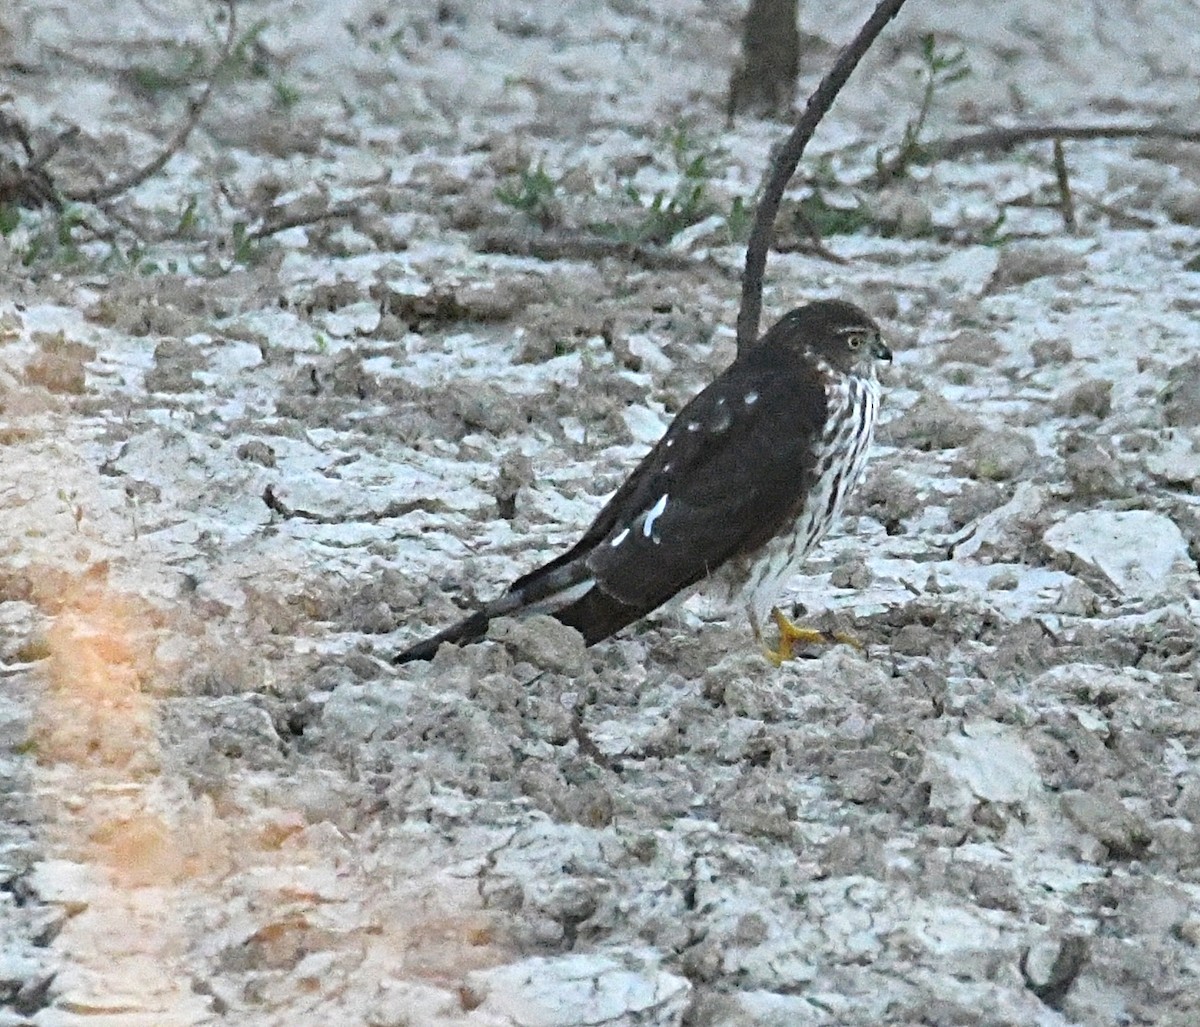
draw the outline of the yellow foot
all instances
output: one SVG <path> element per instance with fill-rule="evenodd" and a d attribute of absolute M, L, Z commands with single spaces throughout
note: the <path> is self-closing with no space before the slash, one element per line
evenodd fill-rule
<path fill-rule="evenodd" d="M 777 650 L 764 645 L 764 655 L 769 662 L 776 667 L 793 658 L 793 648 L 799 644 L 847 644 L 860 651 L 864 650 L 863 644 L 851 635 L 839 632 L 831 632 L 797 626 L 780 609 L 776 608 L 772 612 L 772 616 L 779 630 L 779 641 Z"/>

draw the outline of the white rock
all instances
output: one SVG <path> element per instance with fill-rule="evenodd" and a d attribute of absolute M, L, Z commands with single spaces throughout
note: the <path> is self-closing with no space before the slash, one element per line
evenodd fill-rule
<path fill-rule="evenodd" d="M 424 1025 L 477 1023 L 481 1026 L 493 1020 L 472 1016 L 469 1021 L 464 1018 L 459 997 L 453 991 L 422 982 L 383 980 L 378 993 L 367 1003 L 365 1022 L 372 1024 L 417 1024 Z"/>
<path fill-rule="evenodd" d="M 1162 449 L 1145 455 L 1145 466 L 1149 473 L 1170 483 L 1187 483 L 1192 485 L 1194 491 L 1200 488 L 1200 454 L 1192 437 L 1186 431 L 1178 430 L 1164 445 Z"/>
<path fill-rule="evenodd" d="M 647 333 L 641 332 L 631 332 L 627 339 L 628 348 L 632 354 L 641 359 L 644 369 L 661 372 L 665 374 L 670 372 L 673 367 L 673 361 L 663 353 L 661 340 Z M 662 434 L 661 421 L 658 435 Z"/>
<path fill-rule="evenodd" d="M 923 778 L 931 787 L 930 804 L 932 808 L 965 814 L 981 801 L 997 803 L 1025 803 L 1036 797 L 1043 787 L 1034 755 L 1014 728 L 988 721 L 964 723 L 961 734 L 944 737 L 927 752 Z"/>
<path fill-rule="evenodd" d="M 652 952 L 628 952 L 615 955 L 593 954 L 573 954 L 555 958 L 535 958 L 467 975 L 467 989 L 481 1000 L 473 1012 L 505 1016 L 517 1027 L 598 1027 L 636 1022 L 641 1025 L 678 1024 L 685 1007 L 691 987 L 686 979 L 659 969 Z"/>
<path fill-rule="evenodd" d="M 715 241 L 719 244 L 726 241 L 728 235 L 727 218 L 717 215 L 712 215 L 678 232 L 669 242 L 669 249 L 678 252 L 686 252 L 702 241 L 709 242 Z"/>
<path fill-rule="evenodd" d="M 652 408 L 636 405 L 628 408 L 622 413 L 623 418 L 628 429 L 636 442 L 649 446 L 657 443 L 666 430 L 666 424 Z"/>
<path fill-rule="evenodd" d="M 1125 595 L 1143 597 L 1159 594 L 1170 588 L 1169 578 L 1180 576 L 1194 578 L 1195 572 L 1188 557 L 1187 543 L 1178 527 L 1168 517 L 1149 511 L 1122 511 L 1096 510 L 1073 514 L 1044 533 L 1043 540 L 1053 554 L 1069 556 L 1100 572 Z"/>
<path fill-rule="evenodd" d="M 350 740 L 367 740 L 386 729 L 387 725 L 408 717 L 412 692 L 409 683 L 389 680 L 364 684 L 350 683 L 339 685 L 325 702 L 322 718 L 322 728 L 335 737 Z"/>
<path fill-rule="evenodd" d="M 381 317 L 378 303 L 371 301 L 363 301 L 345 306 L 335 311 L 324 312 L 319 319 L 327 332 L 336 338 L 351 338 L 361 335 L 373 333 L 378 327 Z"/>
<path fill-rule="evenodd" d="M 936 270 L 940 283 L 957 294 L 965 293 L 978 296 L 984 289 L 995 273 L 998 261 L 998 251 L 996 247 L 980 246 L 966 248 L 954 249 L 948 257 L 937 264 Z"/>
<path fill-rule="evenodd" d="M 62 905 L 71 913 L 78 913 L 87 908 L 107 887 L 101 871 L 93 866 L 60 859 L 42 860 L 36 864 L 31 875 L 32 888 L 42 901 Z"/>
<path fill-rule="evenodd" d="M 1022 481 L 1017 486 L 1012 497 L 1008 502 L 979 518 L 966 528 L 962 534 L 962 540 L 953 546 L 954 559 L 967 558 L 976 556 L 996 558 L 1014 547 L 1014 535 L 1021 523 L 1034 520 L 1044 507 L 1046 500 L 1045 488 Z"/>

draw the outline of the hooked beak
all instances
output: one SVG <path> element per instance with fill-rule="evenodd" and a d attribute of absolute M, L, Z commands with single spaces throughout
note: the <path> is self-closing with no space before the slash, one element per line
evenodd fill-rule
<path fill-rule="evenodd" d="M 883 340 L 882 337 L 877 336 L 871 347 L 872 356 L 876 359 L 891 363 L 893 359 L 893 355 L 891 350 Z"/>

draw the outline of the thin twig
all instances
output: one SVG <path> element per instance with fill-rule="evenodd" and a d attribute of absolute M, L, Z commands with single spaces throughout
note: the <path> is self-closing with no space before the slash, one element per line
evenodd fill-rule
<path fill-rule="evenodd" d="M 651 244 L 626 242 L 592 234 L 557 233 L 532 235 L 524 232 L 494 231 L 480 234 L 474 241 L 474 248 L 479 252 L 531 257 L 545 261 L 566 260 L 591 261 L 609 258 L 621 259 L 645 268 L 655 270 L 681 270 L 694 267 L 697 262 L 695 258 Z"/>
<path fill-rule="evenodd" d="M 1066 230 L 1071 234 L 1075 234 L 1077 225 L 1076 220 L 1075 209 L 1069 177 L 1069 172 L 1065 159 L 1064 150 L 1061 138 L 1055 138 L 1053 145 L 1053 161 L 1060 197 L 1060 208 Z"/>
<path fill-rule="evenodd" d="M 260 241 L 271 236 L 293 228 L 310 226 L 325 221 L 351 217 L 365 209 L 363 197 L 336 204 L 325 210 L 305 213 L 296 213 L 281 217 L 277 220 L 267 220 L 264 216 L 264 224 L 247 234 L 247 240 Z"/>
<path fill-rule="evenodd" d="M 299 519 L 321 524 L 374 523 L 406 516 L 414 511 L 445 513 L 448 508 L 439 498 L 419 498 L 407 501 L 390 501 L 381 511 L 370 510 L 355 514 L 342 515 L 318 512 L 290 506 L 275 493 L 274 485 L 265 486 L 261 499 L 270 511 L 285 519 Z"/>
<path fill-rule="evenodd" d="M 62 195 L 71 201 L 94 204 L 111 199 L 139 185 L 159 172 L 172 157 L 181 150 L 197 124 L 213 93 L 219 72 L 229 59 L 236 41 L 236 0 L 225 0 L 228 11 L 228 32 L 218 58 L 211 71 L 200 96 L 190 102 L 187 116 L 173 137 L 155 158 L 141 167 L 107 184 L 76 190 L 63 190 Z"/>
<path fill-rule="evenodd" d="M 0 109 L 0 139 L 8 137 L 15 138 L 22 149 L 28 162 L 32 162 L 36 156 L 28 129 L 20 119 L 14 116 L 10 117 Z M 13 94 L 6 92 L 0 95 L 0 105 L 8 105 L 14 100 Z"/>
<path fill-rule="evenodd" d="M 1130 125 L 1106 124 L 1087 125 L 1045 125 L 990 129 L 964 136 L 933 141 L 921 147 L 921 152 L 912 161 L 916 163 L 930 163 L 977 152 L 1007 151 L 1025 143 L 1058 139 L 1062 140 L 1137 139 L 1168 139 L 1186 142 L 1200 142 L 1200 129 L 1189 129 L 1160 124 Z"/>
<path fill-rule="evenodd" d="M 786 247 L 782 246 L 777 247 L 777 252 L 784 253 L 799 253 L 832 263 L 841 266 L 848 266 L 851 262 L 830 249 L 818 238 L 805 243 L 798 243 L 793 246 Z"/>
<path fill-rule="evenodd" d="M 737 322 L 737 349 L 744 353 L 757 339 L 761 314 L 763 277 L 775 221 L 784 191 L 817 127 L 853 71 L 881 31 L 902 7 L 904 0 L 881 0 L 851 43 L 843 49 L 832 68 L 809 98 L 804 111 L 792 132 L 773 158 L 762 191 L 748 245 L 742 285 L 742 299 Z"/>
<path fill-rule="evenodd" d="M 1084 196 L 1081 201 L 1094 210 L 1110 218 L 1114 227 L 1133 227 L 1147 229 L 1154 228 L 1157 223 L 1154 219 L 1126 211 L 1114 205 Z"/>
<path fill-rule="evenodd" d="M 115 205 L 107 203 L 98 204 L 99 210 L 110 220 L 135 239 L 138 245 L 143 246 L 152 243 L 161 243 L 168 240 L 175 240 L 179 238 L 177 228 L 167 232 L 152 232 L 147 227 L 128 215 L 118 210 Z"/>
<path fill-rule="evenodd" d="M 46 205 L 60 212 L 63 206 L 54 182 L 44 167 L 45 163 L 70 135 L 71 131 L 61 133 L 49 143 L 41 155 L 36 152 L 28 129 L 15 114 L 11 116 L 0 109 L 0 139 L 15 139 L 26 159 L 24 165 L 12 161 L 0 161 L 0 202 L 35 208 Z M 11 93 L 0 94 L 0 106 L 12 101 Z"/>
<path fill-rule="evenodd" d="M 33 155 L 27 166 L 29 170 L 40 170 L 48 161 L 54 157 L 64 144 L 73 141 L 80 133 L 79 126 L 72 126 L 60 132 L 52 139 L 40 153 Z"/>
<path fill-rule="evenodd" d="M 794 213 L 795 221 L 809 239 L 809 244 L 798 244 L 794 249 L 799 252 L 805 252 L 836 264 L 847 265 L 848 261 L 828 248 L 813 221 L 806 215 L 801 207 L 797 206 Z M 779 252 L 787 251 L 780 245 Z"/>

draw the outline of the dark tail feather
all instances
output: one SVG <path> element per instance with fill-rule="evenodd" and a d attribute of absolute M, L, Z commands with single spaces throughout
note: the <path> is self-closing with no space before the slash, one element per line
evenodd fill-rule
<path fill-rule="evenodd" d="M 583 635 L 586 645 L 590 646 L 609 637 L 646 614 L 646 609 L 625 604 L 598 587 L 593 587 L 582 597 L 554 612 L 554 616 L 563 623 L 576 629 Z"/>
<path fill-rule="evenodd" d="M 443 643 L 466 644 L 479 641 L 484 638 L 491 620 L 502 616 L 533 610 L 544 610 L 554 614 L 555 599 L 588 579 L 589 572 L 581 559 L 575 563 L 554 567 L 545 574 L 538 572 L 527 575 L 502 596 L 448 628 L 401 651 L 392 661 L 397 664 L 432 659 Z"/>
<path fill-rule="evenodd" d="M 485 635 L 491 618 L 486 611 L 477 611 L 451 627 L 411 646 L 395 656 L 393 662 L 399 664 L 415 661 L 431 660 L 443 643 L 462 644 L 481 640 Z"/>

